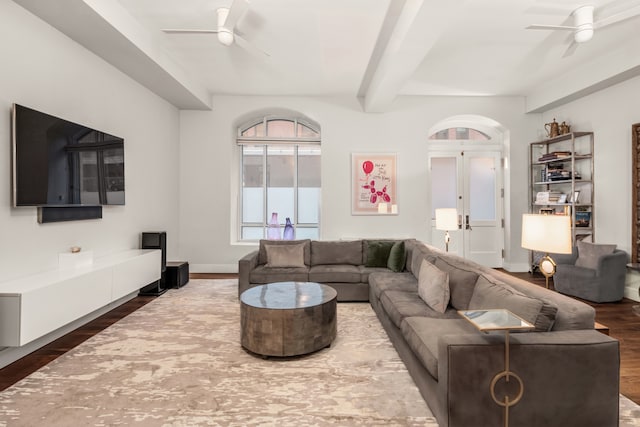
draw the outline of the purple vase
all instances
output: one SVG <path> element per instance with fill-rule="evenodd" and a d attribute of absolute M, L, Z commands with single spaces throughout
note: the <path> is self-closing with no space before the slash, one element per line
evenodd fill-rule
<path fill-rule="evenodd" d="M 277 212 L 273 212 L 271 219 L 268 225 L 267 236 L 267 240 L 281 240 L 280 223 L 279 225 Z"/>
<path fill-rule="evenodd" d="M 295 231 L 293 226 L 292 225 L 289 217 L 286 218 L 286 223 L 284 229 L 283 236 L 283 240 L 294 240 L 295 238 Z"/>

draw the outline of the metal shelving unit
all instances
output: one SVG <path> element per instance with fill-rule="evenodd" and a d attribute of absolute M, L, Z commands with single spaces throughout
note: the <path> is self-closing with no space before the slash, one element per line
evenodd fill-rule
<path fill-rule="evenodd" d="M 552 214 L 566 214 L 572 216 L 572 236 L 574 244 L 578 240 L 585 240 L 595 242 L 594 175 L 594 132 L 572 132 L 557 137 L 530 143 L 529 161 L 530 165 L 529 184 L 529 204 L 531 213 L 540 213 L 542 209 Z M 539 193 L 551 193 L 551 199 L 545 200 L 537 197 Z M 556 200 L 556 195 L 566 195 L 566 201 Z M 577 202 L 573 197 L 578 193 Z"/>

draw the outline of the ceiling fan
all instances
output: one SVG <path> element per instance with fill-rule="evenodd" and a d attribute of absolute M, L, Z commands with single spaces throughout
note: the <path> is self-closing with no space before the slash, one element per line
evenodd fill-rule
<path fill-rule="evenodd" d="M 591 40 L 596 29 L 615 24 L 624 20 L 631 18 L 640 14 L 640 5 L 635 6 L 621 12 L 594 21 L 594 5 L 584 5 L 577 8 L 571 12 L 570 16 L 573 20 L 573 26 L 559 25 L 534 24 L 525 28 L 527 29 L 558 30 L 573 31 L 573 39 L 562 57 L 572 56 L 579 44 Z"/>
<path fill-rule="evenodd" d="M 218 41 L 225 46 L 230 46 L 235 43 L 247 50 L 253 53 L 258 52 L 266 56 L 270 56 L 269 54 L 253 45 L 241 36 L 236 29 L 236 24 L 248 9 L 250 3 L 246 0 L 234 0 L 230 8 L 223 7 L 216 9 L 217 17 L 217 29 L 162 29 L 163 32 L 170 34 L 217 34 Z"/>

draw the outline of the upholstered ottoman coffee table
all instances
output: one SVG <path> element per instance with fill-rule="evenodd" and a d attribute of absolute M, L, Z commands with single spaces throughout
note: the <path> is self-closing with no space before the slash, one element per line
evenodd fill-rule
<path fill-rule="evenodd" d="M 332 287 L 314 282 L 279 282 L 253 287 L 243 292 L 240 297 L 241 305 L 241 345 L 250 352 L 265 356 L 294 356 L 310 353 L 329 346 L 336 337 L 337 329 L 336 309 L 337 293 Z"/>

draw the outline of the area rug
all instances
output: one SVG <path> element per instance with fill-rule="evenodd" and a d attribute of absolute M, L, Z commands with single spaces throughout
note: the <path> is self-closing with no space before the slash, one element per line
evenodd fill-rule
<path fill-rule="evenodd" d="M 236 280 L 192 280 L 185 287 L 169 291 L 0 394 L 0 425 L 15 426 L 315 426 L 333 425 L 354 426 L 437 426 L 435 419 L 416 388 L 369 305 L 365 303 L 338 304 L 338 335 L 331 347 L 301 358 L 263 360 L 244 351 L 239 344 L 239 306 Z"/>
<path fill-rule="evenodd" d="M 353 426 L 437 426 L 436 422 L 390 342 L 370 306 L 365 303 L 338 304 L 338 335 L 331 347 L 304 357 L 266 360 L 246 353 L 239 345 L 239 309 L 236 280 L 192 280 L 185 287 L 170 291 L 90 339 L 0 394 L 0 426 L 321 426 L 330 425 Z M 621 396 L 621 426 L 640 426 L 640 411 L 637 405 Z"/>

